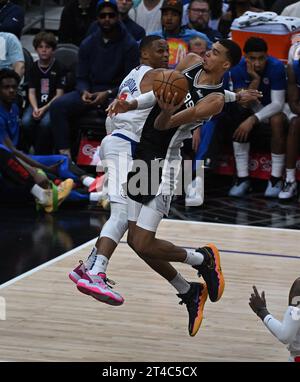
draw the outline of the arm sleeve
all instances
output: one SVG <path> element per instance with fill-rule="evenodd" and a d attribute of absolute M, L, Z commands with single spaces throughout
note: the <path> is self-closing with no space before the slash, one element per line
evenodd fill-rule
<path fill-rule="evenodd" d="M 281 322 L 276 319 L 270 314 L 265 317 L 263 322 L 270 332 L 280 341 L 285 344 L 290 344 L 294 339 L 297 333 L 300 328 L 300 309 L 296 307 L 289 306 L 287 310 L 284 315 L 283 321 Z"/>
<path fill-rule="evenodd" d="M 267 118 L 271 117 L 282 110 L 285 102 L 285 90 L 271 90 L 271 103 L 263 107 L 259 112 L 255 113 L 255 116 L 259 119 L 257 120 L 261 121 Z"/>

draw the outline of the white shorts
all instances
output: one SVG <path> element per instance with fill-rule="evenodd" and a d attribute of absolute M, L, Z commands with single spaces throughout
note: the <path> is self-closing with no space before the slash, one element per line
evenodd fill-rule
<path fill-rule="evenodd" d="M 156 232 L 159 224 L 163 217 L 168 215 L 170 207 L 171 200 L 171 196 L 159 194 L 156 197 L 146 204 L 142 204 L 133 200 L 128 197 L 128 220 L 136 223 L 139 227 L 152 232 Z"/>
<path fill-rule="evenodd" d="M 127 175 L 132 165 L 132 151 L 131 142 L 122 138 L 112 135 L 107 135 L 102 141 L 99 151 L 99 155 L 107 177 L 108 189 L 108 195 L 111 202 L 114 202 L 126 204 L 127 200 L 126 194 L 122 186 L 127 180 Z"/>

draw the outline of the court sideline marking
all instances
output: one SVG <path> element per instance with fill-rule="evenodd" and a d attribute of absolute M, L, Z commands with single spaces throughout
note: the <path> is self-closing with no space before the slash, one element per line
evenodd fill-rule
<path fill-rule="evenodd" d="M 85 243 L 59 256 L 28 271 L 0 285 L 0 290 L 13 284 L 18 281 L 35 273 L 38 271 L 43 269 L 89 246 L 97 240 L 98 236 L 92 239 Z M 260 227 L 229 224 L 211 223 L 207 222 L 185 221 L 170 219 L 163 219 L 163 221 L 168 221 L 174 223 L 202 225 L 207 225 L 218 226 L 253 229 L 271 230 L 282 231 L 294 232 L 299 234 L 299 230 L 287 229 L 276 228 L 270 227 Z M 219 249 L 220 252 L 249 255 L 277 257 L 297 259 L 300 260 L 300 257 L 277 254 L 268 254 L 253 252 L 248 252 L 233 250 L 225 250 Z M 120 244 L 126 244 L 126 241 L 121 241 Z"/>

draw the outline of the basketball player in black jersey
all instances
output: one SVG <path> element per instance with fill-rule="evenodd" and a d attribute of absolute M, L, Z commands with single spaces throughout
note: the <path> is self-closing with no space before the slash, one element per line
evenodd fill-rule
<path fill-rule="evenodd" d="M 189 314 L 189 332 L 192 337 L 196 334 L 201 324 L 204 304 L 209 293 L 211 300 L 216 301 L 221 297 L 224 286 L 224 279 L 220 268 L 218 250 L 212 245 L 202 248 L 198 251 L 184 250 L 169 243 L 155 238 L 156 229 L 163 215 L 167 215 L 174 184 L 171 177 L 166 177 L 168 171 L 163 171 L 160 177 L 164 181 L 158 183 L 157 189 L 145 195 L 131 195 L 134 200 L 129 200 L 136 215 L 132 212 L 129 217 L 130 232 L 128 236 L 128 242 L 145 261 L 156 271 L 169 281 L 178 291 L 178 295 L 187 306 Z M 142 141 L 135 155 L 136 161 L 143 159 L 145 175 L 153 162 L 161 163 L 163 158 L 167 158 L 166 165 L 174 159 L 176 164 L 181 161 L 178 151 L 183 139 L 189 137 L 191 128 L 203 120 L 217 113 L 223 108 L 224 98 L 221 81 L 224 71 L 239 61 L 241 53 L 237 45 L 231 42 L 224 41 L 223 43 L 216 43 L 211 51 L 207 55 L 203 64 L 199 56 L 191 53 L 175 69 L 185 72 L 190 85 L 190 92 L 187 97 L 182 111 L 172 116 L 176 109 L 173 100 L 169 99 L 165 102 L 159 100 L 160 109 L 156 104 L 145 123 L 142 135 Z M 148 93 L 142 95 L 143 100 L 133 100 L 129 102 L 119 99 L 114 101 L 108 109 L 108 114 L 112 115 L 140 108 L 142 103 L 148 107 L 150 100 L 152 105 L 157 101 L 153 95 L 153 92 L 149 92 L 150 99 L 144 99 Z M 205 278 L 207 284 L 197 283 L 188 283 L 167 261 L 182 261 L 194 266 Z M 245 103 L 258 98 L 258 92 L 254 91 L 245 97 L 231 93 L 230 97 L 239 98 Z M 130 173 L 128 185 L 130 189 L 130 181 L 135 175 L 134 171 Z M 163 131 L 155 130 L 173 127 L 174 129 Z M 159 123 L 167 117 L 166 124 Z M 150 251 L 146 248 L 147 242 L 150 246 Z M 189 108 L 187 114 L 185 107 Z M 185 127 L 177 127 L 183 124 Z M 157 124 L 154 129 L 155 120 Z"/>
<path fill-rule="evenodd" d="M 196 56 L 187 56 L 179 65 L 178 69 L 182 71 L 189 83 L 189 91 L 179 111 L 174 105 L 174 100 L 170 96 L 165 101 L 158 95 L 159 100 L 150 113 L 145 123 L 140 142 L 135 153 L 133 170 L 128 174 L 127 190 L 128 196 L 128 218 L 129 222 L 128 243 L 135 252 L 154 270 L 166 279 L 178 292 L 178 296 L 187 307 L 189 315 L 189 333 L 192 337 L 197 333 L 202 321 L 204 305 L 208 295 L 213 303 L 221 298 L 224 288 L 224 282 L 218 250 L 212 243 L 196 250 L 178 247 L 169 242 L 156 238 L 156 230 L 163 216 L 168 215 L 171 199 L 176 183 L 176 179 L 181 162 L 180 149 L 183 140 L 189 137 L 192 129 L 202 121 L 221 112 L 224 105 L 224 91 L 222 85 L 222 79 L 224 72 L 239 62 L 241 57 L 241 51 L 237 44 L 229 40 L 221 40 L 213 44 L 212 50 L 208 51 L 203 62 Z M 198 274 L 204 278 L 205 283 L 187 282 L 169 262 L 180 262 L 188 264 L 195 268 Z M 159 180 L 156 185 L 152 170 L 155 168 L 157 162 L 162 162 L 160 174 L 154 174 Z M 137 186 L 144 182 L 147 177 L 149 181 L 144 192 L 140 192 Z M 140 184 L 136 183 L 139 178 Z"/>

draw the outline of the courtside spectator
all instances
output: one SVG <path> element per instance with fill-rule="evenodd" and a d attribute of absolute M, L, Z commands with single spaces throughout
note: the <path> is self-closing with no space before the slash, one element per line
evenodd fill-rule
<path fill-rule="evenodd" d="M 2 69 L 0 72 L 0 172 L 4 181 L 12 182 L 23 191 L 25 190 L 34 196 L 38 204 L 44 211 L 49 213 L 54 211 L 64 200 L 70 193 L 73 187 L 73 179 L 68 179 L 63 182 L 57 187 L 49 181 L 43 170 L 50 172 L 50 167 L 41 164 L 20 151 L 16 148 L 19 138 L 19 122 L 18 124 L 19 110 L 15 102 L 20 78 L 17 73 L 10 69 Z"/>
<path fill-rule="evenodd" d="M 18 39 L 14 34 L 5 32 L 0 32 L 0 69 L 6 68 L 10 68 L 14 70 L 20 77 L 22 79 L 24 75 L 25 69 L 24 55 L 20 41 Z"/>
<path fill-rule="evenodd" d="M 229 191 L 229 196 L 242 197 L 250 190 L 251 186 L 249 178 L 249 160 L 250 142 L 253 144 L 267 138 L 268 144 L 270 140 L 268 130 L 270 125 L 271 131 L 271 158 L 272 166 L 271 177 L 265 192 L 265 197 L 277 197 L 282 187 L 282 177 L 285 164 L 285 139 L 286 117 L 282 112 L 285 100 L 286 88 L 286 75 L 285 68 L 282 62 L 275 58 L 267 54 L 268 47 L 265 41 L 258 37 L 251 37 L 245 42 L 244 49 L 245 56 L 238 65 L 231 69 L 228 76 L 231 80 L 234 92 L 243 89 L 254 89 L 262 92 L 262 97 L 261 101 L 253 105 L 251 109 L 244 109 L 236 110 L 228 127 L 233 129 L 233 145 L 237 171 L 237 179 L 235 184 Z"/>
<path fill-rule="evenodd" d="M 141 1 L 136 8 L 132 8 L 129 13 L 129 17 L 134 20 L 134 21 L 145 29 L 146 35 L 150 35 L 153 32 L 160 29 L 161 25 L 161 14 L 160 10 L 163 2 L 163 0 L 141 0 Z"/>
<path fill-rule="evenodd" d="M 97 10 L 97 18 L 99 25 L 98 30 L 83 40 L 80 46 L 76 90 L 64 95 L 52 103 L 50 107 L 50 113 L 54 136 L 55 148 L 62 154 L 71 156 L 71 149 L 69 117 L 78 117 L 92 109 L 99 109 L 104 112 L 110 100 L 117 95 L 119 85 L 124 77 L 136 66 L 139 64 L 139 53 L 137 43 L 119 20 L 119 15 L 117 5 L 115 0 L 99 0 Z"/>
<path fill-rule="evenodd" d="M 160 36 L 168 41 L 169 49 L 170 53 L 169 60 L 169 67 L 174 68 L 178 63 L 188 52 L 188 46 L 189 42 L 192 38 L 197 36 L 205 40 L 209 48 L 211 47 L 211 42 L 205 34 L 189 28 L 188 26 L 182 26 L 181 21 L 183 9 L 182 0 L 164 0 L 161 9 L 161 24 L 162 28 L 151 34 Z"/>
<path fill-rule="evenodd" d="M 23 116 L 22 121 L 25 136 L 29 146 L 33 145 L 35 154 L 40 155 L 47 155 L 53 153 L 53 142 L 50 117 L 49 108 L 52 102 L 64 94 L 65 77 L 60 63 L 55 59 L 54 54 L 57 44 L 56 37 L 51 33 L 41 32 L 34 37 L 33 44 L 39 58 L 32 67 L 29 76 L 29 100 L 30 104 L 26 109 Z"/>
<path fill-rule="evenodd" d="M 208 0 L 192 0 L 188 7 L 188 27 L 197 31 L 203 33 L 213 42 L 217 41 L 222 37 L 221 33 L 213 29 L 209 26 L 210 18 L 210 6 Z"/>

